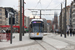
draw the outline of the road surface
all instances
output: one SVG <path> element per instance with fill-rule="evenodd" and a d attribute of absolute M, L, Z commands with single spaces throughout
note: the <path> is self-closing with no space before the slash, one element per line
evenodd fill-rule
<path fill-rule="evenodd" d="M 75 40 L 74 42 L 75 36 L 71 37 L 63 38 L 65 37 L 60 37 L 60 35 L 59 34 L 51 33 L 44 33 L 44 36 L 42 40 L 38 39 L 29 39 L 29 34 L 27 34 L 29 33 L 25 34 L 25 37 L 24 35 L 22 41 L 19 41 L 19 34 L 17 33 L 15 33 L 12 35 L 16 37 L 13 39 L 13 43 L 11 45 L 9 40 L 8 42 L 6 41 L 0 42 L 1 48 L 0 46 L 0 50 L 75 50 Z"/>

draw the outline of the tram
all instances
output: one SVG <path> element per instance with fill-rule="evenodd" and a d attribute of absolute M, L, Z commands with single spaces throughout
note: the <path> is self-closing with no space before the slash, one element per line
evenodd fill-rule
<path fill-rule="evenodd" d="M 29 26 L 29 36 L 30 40 L 32 38 L 38 38 L 42 39 L 43 37 L 44 25 L 43 19 L 32 19 Z"/>

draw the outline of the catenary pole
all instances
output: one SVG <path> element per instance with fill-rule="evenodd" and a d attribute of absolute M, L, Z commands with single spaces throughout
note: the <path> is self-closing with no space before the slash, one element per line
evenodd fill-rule
<path fill-rule="evenodd" d="M 64 22 L 64 38 L 66 38 L 66 4 L 67 0 L 65 0 L 65 11 Z"/>
<path fill-rule="evenodd" d="M 61 11 L 60 22 L 60 26 L 61 36 L 62 38 L 62 2 L 61 5 Z"/>
<path fill-rule="evenodd" d="M 19 40 L 22 41 L 22 0 L 20 0 L 20 31 Z"/>
<path fill-rule="evenodd" d="M 24 0 L 23 1 L 23 37 L 24 35 Z"/>
<path fill-rule="evenodd" d="M 41 9 L 40 11 L 40 20 L 41 18 Z"/>
<path fill-rule="evenodd" d="M 11 30 L 11 35 L 10 44 L 12 44 L 12 15 L 10 15 L 11 17 L 10 16 L 11 20 L 11 29 L 10 32 Z"/>

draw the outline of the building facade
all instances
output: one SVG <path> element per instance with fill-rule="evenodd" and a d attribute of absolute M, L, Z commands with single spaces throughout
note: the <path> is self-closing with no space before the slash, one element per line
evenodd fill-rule
<path fill-rule="evenodd" d="M 12 19 L 13 21 L 12 20 L 13 25 L 17 25 L 16 20 L 17 22 L 16 17 L 18 20 L 18 12 L 12 8 L 10 7 L 4 7 L 5 9 L 6 21 L 6 25 L 10 25 L 11 23 L 11 17 L 12 15 Z M 13 13 L 11 16 L 10 12 Z"/>
<path fill-rule="evenodd" d="M 71 21 L 72 19 L 71 23 L 72 21 L 72 26 L 74 30 L 75 28 L 75 2 L 74 0 L 71 4 L 71 12 L 72 10 L 71 15 L 72 13 L 71 17 L 72 15 Z"/>
<path fill-rule="evenodd" d="M 12 18 L 13 16 L 13 20 L 14 26 L 16 24 L 17 26 L 18 22 L 18 12 L 12 8 L 10 7 L 0 7 L 0 25 L 10 25 L 10 21 L 12 20 L 9 19 L 11 16 L 9 12 L 13 13 Z"/>
<path fill-rule="evenodd" d="M 14 15 L 15 15 L 15 25 L 18 26 L 19 26 L 18 18 L 19 18 L 17 10 L 16 11 Z"/>
<path fill-rule="evenodd" d="M 54 26 L 54 32 L 57 28 L 58 30 L 58 17 L 56 11 L 54 14 L 53 26 Z"/>
<path fill-rule="evenodd" d="M 25 25 L 28 29 L 29 25 L 29 21 L 30 23 L 29 17 L 25 17 L 24 20 L 24 27 Z"/>
<path fill-rule="evenodd" d="M 51 24 L 51 20 L 47 20 L 47 32 L 50 32 L 51 30 L 51 26 L 52 28 Z"/>
<path fill-rule="evenodd" d="M 70 25 L 70 19 L 71 21 L 70 14 L 70 6 L 67 6 L 66 9 L 66 27 L 69 27 Z M 62 11 L 62 31 L 64 28 L 64 22 L 65 12 L 65 8 L 63 8 Z M 59 21 L 59 25 L 60 27 L 60 22 L 61 18 L 60 20 L 61 14 L 60 12 Z"/>
<path fill-rule="evenodd" d="M 0 25 L 6 25 L 6 20 L 5 13 L 5 9 L 1 7 L 0 8 Z"/>
<path fill-rule="evenodd" d="M 44 18 L 42 18 L 44 22 L 44 32 L 47 32 L 47 20 Z"/>

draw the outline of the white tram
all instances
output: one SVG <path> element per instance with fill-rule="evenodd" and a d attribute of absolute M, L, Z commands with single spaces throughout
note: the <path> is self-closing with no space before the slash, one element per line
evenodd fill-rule
<path fill-rule="evenodd" d="M 41 38 L 42 40 L 43 37 L 44 25 L 43 19 L 32 19 L 29 26 L 29 35 L 30 39 L 33 38 Z"/>

